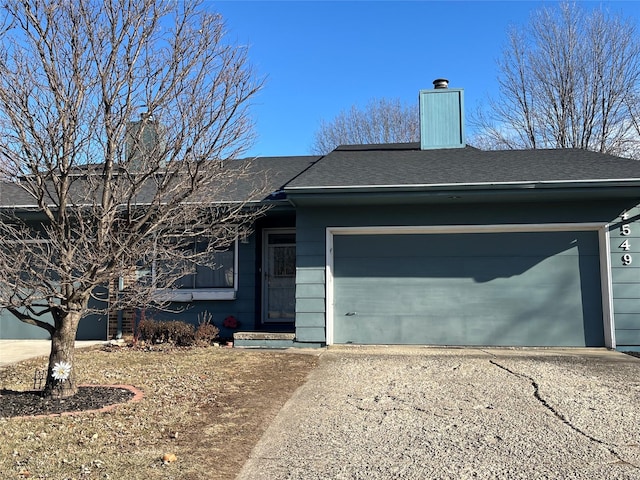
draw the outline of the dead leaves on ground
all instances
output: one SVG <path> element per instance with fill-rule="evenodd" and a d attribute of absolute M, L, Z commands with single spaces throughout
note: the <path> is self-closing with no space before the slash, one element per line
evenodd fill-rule
<path fill-rule="evenodd" d="M 317 363 L 317 356 L 297 353 L 241 350 L 214 348 L 197 348 L 175 352 L 157 352 L 123 348 L 112 351 L 94 350 L 76 352 L 78 382 L 97 384 L 130 384 L 142 389 L 145 395 L 140 403 L 121 405 L 112 412 L 40 419 L 0 419 L 0 478 L 109 478 L 146 479 L 233 478 L 270 421 Z M 46 359 L 40 358 L 0 369 L 0 388 L 29 391 L 34 370 L 46 364 Z M 165 459 L 165 454 L 176 456 Z"/>

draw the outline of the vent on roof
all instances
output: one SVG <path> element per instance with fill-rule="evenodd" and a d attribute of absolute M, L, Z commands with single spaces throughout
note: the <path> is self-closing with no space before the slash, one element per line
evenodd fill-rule
<path fill-rule="evenodd" d="M 448 80 L 441 78 L 434 81 L 434 89 L 420 91 L 419 96 L 421 140 L 421 149 L 461 148 L 466 147 L 464 129 L 464 89 L 448 89 Z"/>
<path fill-rule="evenodd" d="M 440 78 L 442 79 L 437 79 L 433 81 L 434 89 L 447 89 L 449 81 L 446 79 L 444 79 Z"/>

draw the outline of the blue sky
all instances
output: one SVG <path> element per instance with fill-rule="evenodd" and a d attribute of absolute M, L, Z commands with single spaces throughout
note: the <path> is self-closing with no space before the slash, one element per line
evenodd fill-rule
<path fill-rule="evenodd" d="M 314 134 L 322 119 L 329 120 L 352 105 L 364 106 L 372 98 L 397 98 L 406 103 L 417 102 L 418 90 L 432 88 L 432 81 L 440 77 L 449 78 L 451 88 L 464 88 L 467 114 L 478 107 L 490 95 L 496 95 L 497 60 L 500 56 L 509 26 L 526 24 L 531 11 L 544 5 L 553 5 L 553 1 L 259 1 L 224 0 L 211 2 L 208 7 L 223 14 L 231 41 L 249 46 L 249 57 L 258 74 L 266 77 L 265 88 L 256 96 L 253 108 L 258 138 L 248 156 L 309 155 Z M 616 1 L 602 2 L 580 1 L 585 8 L 602 6 L 635 20 L 640 18 L 640 1 Z"/>

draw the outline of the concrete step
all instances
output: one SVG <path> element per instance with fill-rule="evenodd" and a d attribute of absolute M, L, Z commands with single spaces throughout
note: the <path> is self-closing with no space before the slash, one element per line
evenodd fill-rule
<path fill-rule="evenodd" d="M 295 333 L 277 332 L 235 332 L 233 335 L 233 341 L 234 348 L 275 348 L 280 349 L 293 347 L 295 342 Z"/>

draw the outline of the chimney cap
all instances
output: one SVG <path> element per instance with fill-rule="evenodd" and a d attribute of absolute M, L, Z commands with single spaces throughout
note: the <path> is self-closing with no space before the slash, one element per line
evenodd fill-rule
<path fill-rule="evenodd" d="M 444 78 L 439 78 L 435 80 L 434 79 L 433 84 L 435 89 L 444 89 L 448 88 L 448 86 L 449 80 Z"/>

